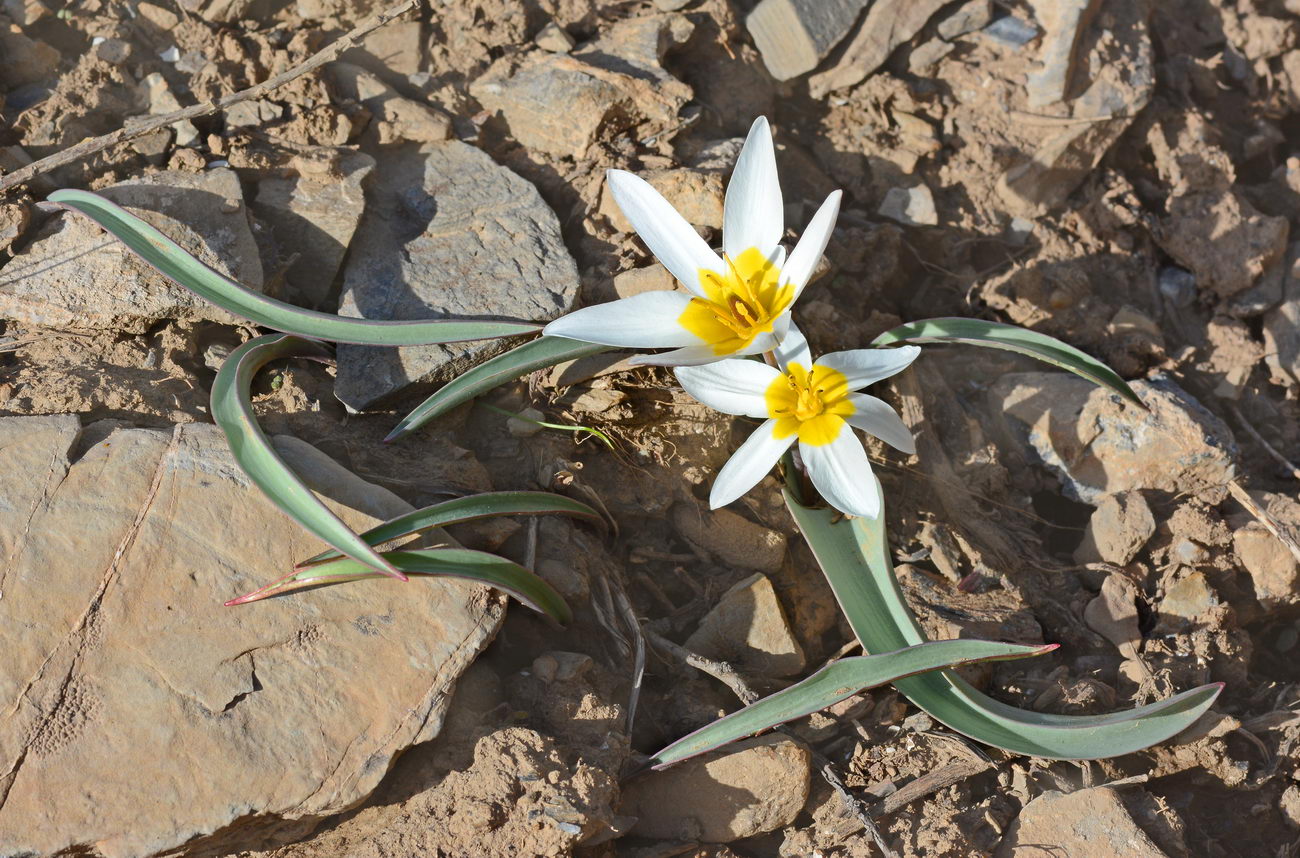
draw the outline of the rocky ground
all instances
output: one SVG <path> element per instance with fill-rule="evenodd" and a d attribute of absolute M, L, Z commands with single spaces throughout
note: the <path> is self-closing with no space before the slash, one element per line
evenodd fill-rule
<path fill-rule="evenodd" d="M 855 0 L 626 0 L 443 0 L 377 30 L 340 60 L 256 99 L 143 136 L 44 175 L 0 198 L 0 609 L 6 631 L 0 678 L 0 854 L 323 856 L 869 856 L 881 851 L 814 768 L 811 749 L 829 757 L 897 856 L 1085 856 L 1280 856 L 1300 853 L 1300 504 L 1295 501 L 1300 453 L 1300 247 L 1288 235 L 1300 198 L 1300 4 L 1292 0 Z M 533 563 L 577 610 L 566 630 L 480 589 L 456 583 L 358 583 L 226 610 L 220 602 L 275 578 L 314 547 L 243 478 L 206 413 L 215 368 L 253 330 L 164 281 L 83 220 L 39 205 L 54 187 L 90 187 L 135 210 L 243 285 L 307 307 L 378 318 L 495 314 L 546 320 L 577 306 L 673 285 L 623 221 L 602 179 L 611 166 L 643 174 L 716 244 L 725 181 L 746 128 L 759 113 L 773 120 L 789 223 L 796 234 L 833 187 L 847 199 L 821 275 L 801 300 L 801 325 L 819 351 L 861 346 L 901 320 L 957 314 L 1015 322 L 1062 338 L 1110 362 L 1152 407 L 1144 416 L 1078 378 L 1009 354 L 934 346 L 887 393 L 918 437 L 916 457 L 870 448 L 884 482 L 900 579 L 930 634 L 1063 644 L 1052 656 L 985 669 L 971 677 L 1001 700 L 1049 713 L 1112 712 L 1212 680 L 1228 683 L 1212 714 L 1164 747 L 1088 765 L 1012 757 L 952 735 L 888 688 L 860 695 L 795 727 L 649 777 L 625 778 L 643 755 L 738 706 L 733 693 L 662 641 L 735 665 L 759 691 L 781 687 L 849 647 L 851 636 L 770 479 L 729 510 L 707 511 L 707 486 L 747 426 L 691 403 L 664 372 L 595 359 L 538 373 L 487 398 L 497 408 L 605 430 L 617 449 L 470 405 L 393 446 L 379 441 L 426 392 L 503 344 L 392 350 L 340 347 L 337 367 L 292 363 L 257 382 L 257 413 L 283 453 L 355 525 L 468 491 L 549 488 L 601 506 L 611 521 L 604 530 L 553 518 L 458 528 L 457 540 Z M 245 88 L 301 61 L 379 7 L 367 0 L 4 1 L 0 24 L 0 170 L 10 171 L 92 136 Z"/>

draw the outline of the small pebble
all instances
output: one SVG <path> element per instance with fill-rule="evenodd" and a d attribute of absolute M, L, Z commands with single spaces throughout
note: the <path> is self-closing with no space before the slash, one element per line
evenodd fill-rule
<path fill-rule="evenodd" d="M 1007 15 L 993 22 L 982 31 L 994 40 L 1013 47 L 1022 47 L 1037 37 L 1040 33 L 1035 26 L 1013 15 Z"/>
<path fill-rule="evenodd" d="M 1174 266 L 1166 266 L 1159 271 L 1158 280 L 1159 289 L 1162 295 L 1177 307 L 1188 307 L 1196 298 L 1196 285 L 1194 275 L 1190 272 Z"/>

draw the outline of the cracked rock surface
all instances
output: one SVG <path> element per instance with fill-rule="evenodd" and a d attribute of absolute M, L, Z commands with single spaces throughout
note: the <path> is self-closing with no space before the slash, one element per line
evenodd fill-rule
<path fill-rule="evenodd" d="M 400 750 L 438 735 L 456 678 L 496 633 L 503 604 L 483 588 L 442 579 L 329 588 L 240 608 L 223 608 L 222 602 L 281 576 L 319 547 L 245 480 L 216 426 L 190 424 L 166 430 L 120 428 L 107 421 L 83 427 L 74 415 L 0 418 L 0 441 L 9 475 L 0 508 L 0 623 L 7 630 L 0 689 L 0 855 L 85 854 L 120 858 L 186 849 L 223 851 L 310 829 L 320 817 L 353 806 L 371 792 Z M 350 526 L 360 529 L 411 508 L 397 496 L 350 474 L 309 444 L 277 437 L 280 453 Z"/>

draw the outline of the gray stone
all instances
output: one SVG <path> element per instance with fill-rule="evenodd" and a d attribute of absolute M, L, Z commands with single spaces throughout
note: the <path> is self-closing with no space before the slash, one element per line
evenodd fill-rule
<path fill-rule="evenodd" d="M 644 171 L 638 174 L 664 197 L 688 223 L 695 227 L 722 229 L 725 193 L 723 174 L 719 171 L 709 171 L 684 168 L 669 168 Z M 629 233 L 633 228 L 622 212 L 615 199 L 608 183 L 602 183 L 597 213 L 606 216 L 614 228 L 620 232 Z"/>
<path fill-rule="evenodd" d="M 240 102 L 224 110 L 225 123 L 228 128 L 257 127 L 281 119 L 284 111 L 283 106 L 268 100 L 254 100 Z"/>
<path fill-rule="evenodd" d="M 879 214 L 907 225 L 937 225 L 938 217 L 931 191 L 924 183 L 908 188 L 897 187 L 889 189 L 879 209 Z"/>
<path fill-rule="evenodd" d="M 1066 794 L 1056 791 L 1045 792 L 1027 804 L 1008 830 L 995 853 L 995 858 L 1037 858 L 1044 855 L 1059 855 L 1074 858 L 1167 858 L 1168 854 L 1160 845 L 1174 848 L 1173 854 L 1186 854 L 1181 821 L 1165 804 L 1156 813 L 1149 807 L 1157 804 L 1150 796 L 1137 790 L 1124 793 L 1109 787 L 1094 787 Z M 1123 796 L 1129 795 L 1128 803 L 1137 806 L 1139 813 L 1131 812 Z M 1164 821 L 1154 819 L 1158 814 L 1165 817 Z M 1151 834 L 1159 836 L 1160 846 Z"/>
<path fill-rule="evenodd" d="M 319 307 L 329 298 L 331 287 L 365 208 L 363 183 L 375 167 L 375 159 L 364 153 L 348 149 L 323 148 L 296 155 L 291 163 L 292 171 L 260 179 L 252 206 L 256 216 L 270 226 L 282 260 L 295 253 L 300 257 L 285 273 L 285 282 L 293 289 L 292 302 L 308 307 Z"/>
<path fill-rule="evenodd" d="M 187 11 L 198 15 L 207 21 L 218 23 L 233 22 L 249 17 L 256 0 L 178 0 L 178 4 Z"/>
<path fill-rule="evenodd" d="M 1176 307 L 1183 308 L 1190 306 L 1196 299 L 1196 283 L 1195 276 L 1187 270 L 1173 266 L 1166 266 L 1160 269 L 1158 277 L 1158 284 L 1161 294 Z"/>
<path fill-rule="evenodd" d="M 0 509 L 0 622 L 11 631 L 0 672 L 0 855 L 148 856 L 195 845 L 220 855 L 257 845 L 269 836 L 302 834 L 321 817 L 345 810 L 368 796 L 403 749 L 435 737 L 441 728 L 455 679 L 497 632 L 503 603 L 476 586 L 447 579 L 359 583 L 310 591 L 245 607 L 222 608 L 222 602 L 271 581 L 322 547 L 249 484 L 216 426 L 192 423 L 168 431 L 90 426 L 84 439 L 75 416 L 0 419 L 8 480 Z M 348 473 L 315 449 L 296 439 L 276 439 L 279 449 L 349 525 L 357 529 L 410 509 L 401 499 Z"/>
<path fill-rule="evenodd" d="M 676 110 L 692 97 L 692 89 L 666 70 L 662 63 L 668 51 L 686 43 L 694 32 L 694 24 L 683 14 L 657 14 L 624 19 L 604 28 L 596 38 L 580 47 L 574 55 L 592 66 L 610 73 L 619 73 L 629 79 L 621 84 L 631 91 L 638 108 L 651 119 L 676 118 Z"/>
<path fill-rule="evenodd" d="M 1271 270 L 1278 269 L 1285 258 L 1289 234 L 1288 218 L 1263 214 L 1235 187 L 1231 188 L 1195 190 L 1178 194 L 1167 201 L 1168 216 L 1159 221 L 1152 235 L 1164 251 L 1178 263 L 1193 272 L 1197 287 L 1223 298 L 1234 297 L 1249 290 Z"/>
<path fill-rule="evenodd" d="M 6 251 L 26 230 L 30 221 L 30 212 L 28 206 L 24 203 L 8 203 L 0 205 L 0 252 Z"/>
<path fill-rule="evenodd" d="M 1010 214 L 1036 218 L 1063 206 L 1070 195 L 1092 171 L 1150 100 L 1155 83 L 1152 49 L 1147 22 L 1148 9 L 1145 1 L 1115 5 L 1109 24 L 1106 61 L 1099 63 L 1094 77 L 1079 98 L 1071 100 L 1071 116 L 1081 121 L 1068 124 L 1042 142 L 1028 159 L 1012 167 L 999 181 L 997 189 Z M 988 35 L 1003 21 L 1019 20 L 1009 15 L 983 30 Z"/>
<path fill-rule="evenodd" d="M 490 111 L 500 112 L 515 139 L 528 148 L 559 156 L 582 156 L 606 126 L 625 123 L 631 108 L 630 98 L 607 74 L 570 56 L 542 53 L 532 55 L 516 69 L 509 58 L 498 62 L 470 86 L 471 94 Z"/>
<path fill-rule="evenodd" d="M 695 26 L 681 14 L 659 14 L 628 19 L 614 24 L 570 56 L 537 52 L 520 62 L 511 56 L 501 59 L 471 85 L 470 92 L 487 110 L 500 113 L 516 140 L 526 147 L 559 156 L 581 157 L 603 132 L 616 131 L 646 120 L 664 127 L 677 124 L 679 110 L 694 96 L 691 89 L 663 68 L 661 61 L 669 49 L 687 42 Z"/>
<path fill-rule="evenodd" d="M 67 211 L 49 221 L 0 272 L 0 316 L 39 326 L 76 330 L 119 329 L 138 332 L 160 319 L 205 319 L 233 324 L 235 317 L 164 278 L 85 217 Z M 261 263 L 247 217 L 239 181 L 231 170 L 218 169 L 200 173 L 165 171 L 101 189 L 99 193 L 145 219 L 211 267 L 251 289 L 261 291 L 263 282 Z"/>
<path fill-rule="evenodd" d="M 4 0 L 3 9 L 13 21 L 23 27 L 29 27 L 52 13 L 50 8 L 44 3 L 39 0 Z"/>
<path fill-rule="evenodd" d="M 1007 414 L 1011 427 L 1024 436 L 1043 464 L 1060 478 L 1067 497 L 1097 506 L 1106 495 L 1140 489 L 1196 494 L 1217 502 L 1235 475 L 1236 443 L 1228 426 L 1163 374 L 1130 383 L 1132 388 L 1150 410 L 1144 411 L 1090 381 L 1068 373 L 1031 372 L 1005 375 L 989 389 L 996 411 Z"/>
<path fill-rule="evenodd" d="M 534 42 L 542 49 L 554 53 L 568 54 L 574 46 L 574 39 L 561 27 L 553 21 L 542 28 L 534 38 Z"/>
<path fill-rule="evenodd" d="M 169 87 L 161 73 L 155 72 L 145 77 L 141 84 L 144 99 L 148 105 L 149 115 L 164 115 L 180 110 L 182 106 Z M 175 131 L 175 144 L 182 147 L 189 146 L 199 139 L 198 129 L 188 120 L 182 120 L 169 127 Z M 108 40 L 99 46 L 101 50 L 107 45 L 118 40 Z"/>
<path fill-rule="evenodd" d="M 939 23 L 937 27 L 937 32 L 940 37 L 947 40 L 951 40 L 966 34 L 980 30 L 990 23 L 992 16 L 992 0 L 972 0 L 957 9 L 954 13 Z"/>
<path fill-rule="evenodd" d="M 377 76 L 358 66 L 335 61 L 328 66 L 330 76 L 340 95 L 364 105 L 371 113 L 380 144 L 407 141 L 420 143 L 446 140 L 452 136 L 452 122 L 449 115 L 430 106 L 399 95 Z"/>
<path fill-rule="evenodd" d="M 548 321 L 572 309 L 579 285 L 576 267 L 563 242 L 558 221 L 535 187 L 472 146 L 456 141 L 395 148 L 384 156 L 367 191 L 367 206 L 346 264 L 340 310 L 341 315 L 380 319 L 427 319 L 451 316 Z M 336 395 L 352 409 L 362 409 L 412 383 L 441 383 L 511 345 L 507 340 L 484 341 L 397 349 L 340 345 Z"/>
<path fill-rule="evenodd" d="M 1083 32 L 1089 27 L 1101 4 L 1101 0 L 1037 0 L 1033 3 L 1036 17 L 1047 33 L 1041 43 L 1038 67 L 1027 74 L 1028 104 L 1035 109 L 1065 100 L 1076 58 L 1076 51 Z"/>
<path fill-rule="evenodd" d="M 821 98 L 831 91 L 851 87 L 861 82 L 883 65 L 896 48 L 912 39 L 936 12 L 946 4 L 945 0 L 876 0 L 869 9 L 861 26 L 834 66 L 811 77 L 809 81 L 809 92 L 816 98 Z"/>
<path fill-rule="evenodd" d="M 778 80 L 787 80 L 813 70 L 850 31 L 869 0 L 762 0 L 746 18 L 746 25 L 770 73 Z"/>
<path fill-rule="evenodd" d="M 782 677 L 795 675 L 803 670 L 806 664 L 804 652 L 792 632 L 784 610 L 770 580 L 762 574 L 755 574 L 728 589 L 686 642 L 687 648 L 706 657 L 734 664 L 750 675 L 765 677 Z"/>
<path fill-rule="evenodd" d="M 908 56 L 909 70 L 912 74 L 920 76 L 930 72 L 936 64 L 956 48 L 953 44 L 936 38 L 928 41 L 917 47 Z"/>
<path fill-rule="evenodd" d="M 1264 317 L 1264 334 L 1266 350 L 1266 359 L 1276 375 L 1284 379 L 1290 384 L 1300 384 L 1300 242 L 1292 245 L 1288 251 L 1283 280 L 1283 292 L 1281 302 Z"/>
<path fill-rule="evenodd" d="M 992 40 L 1013 48 L 1021 48 L 1039 36 L 1039 29 L 1031 23 L 1013 14 L 996 19 L 981 31 Z"/>
<path fill-rule="evenodd" d="M 1300 564 L 1288 548 L 1259 521 L 1252 519 L 1238 526 L 1233 535 L 1233 547 L 1242 567 L 1250 574 L 1255 594 L 1262 608 L 1269 613 L 1293 610 L 1300 601 Z M 1285 495 L 1252 491 L 1251 496 L 1272 521 L 1273 526 L 1294 538 L 1300 537 L 1300 503 Z"/>
<path fill-rule="evenodd" d="M 810 754 L 802 744 L 782 735 L 769 735 L 734 743 L 713 754 L 694 758 L 630 781 L 625 787 L 620 812 L 638 819 L 631 832 L 642 837 L 724 843 L 778 829 L 793 822 L 808 798 L 811 783 Z"/>
<path fill-rule="evenodd" d="M 38 82 L 52 75 L 57 69 L 60 57 L 58 50 L 43 42 L 34 40 L 19 32 L 10 31 L 6 28 L 0 28 L 0 57 L 4 57 L 4 75 L 0 85 L 0 91 L 16 89 L 25 85 Z"/>
<path fill-rule="evenodd" d="M 131 43 L 118 38 L 108 38 L 97 42 L 94 46 L 96 56 L 108 63 L 114 65 L 121 65 L 127 62 L 131 57 L 133 50 Z"/>
<path fill-rule="evenodd" d="M 1154 516 L 1144 497 L 1138 490 L 1104 497 L 1092 515 L 1083 540 L 1074 554 L 1077 563 L 1088 563 L 1103 561 L 1121 566 L 1129 564 L 1154 533 L 1156 528 Z"/>

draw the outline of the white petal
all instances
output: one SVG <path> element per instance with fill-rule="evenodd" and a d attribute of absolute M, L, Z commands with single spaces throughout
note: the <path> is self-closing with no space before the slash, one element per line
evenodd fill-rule
<path fill-rule="evenodd" d="M 683 388 L 693 397 L 708 406 L 724 413 L 754 417 L 768 417 L 765 395 L 768 386 L 781 375 L 776 369 L 758 361 L 741 359 L 720 360 L 703 366 L 683 366 L 676 369 L 675 373 Z"/>
<path fill-rule="evenodd" d="M 813 363 L 810 348 L 805 338 L 792 322 L 782 341 L 776 348 L 776 356 L 779 366 L 785 368 L 792 362 L 798 363 L 806 369 L 810 369 Z"/>
<path fill-rule="evenodd" d="M 744 356 L 762 354 L 774 350 L 778 344 L 778 340 L 775 333 L 760 333 L 752 340 L 748 346 L 744 347 L 734 354 Z"/>
<path fill-rule="evenodd" d="M 830 505 L 847 514 L 875 519 L 880 510 L 880 492 L 862 444 L 849 427 L 845 427 L 833 442 L 823 445 L 800 444 L 800 453 L 808 473 L 815 487 Z"/>
<path fill-rule="evenodd" d="M 892 407 L 881 399 L 869 395 L 854 393 L 847 397 L 855 409 L 855 413 L 845 419 L 849 424 L 868 433 L 884 441 L 891 446 L 905 453 L 911 454 L 915 453 L 915 442 L 912 433 Z"/>
<path fill-rule="evenodd" d="M 787 281 L 795 285 L 796 299 L 807 283 L 823 254 L 836 222 L 842 195 L 842 191 L 836 190 L 829 195 L 812 219 L 790 255 L 787 265 L 781 271 Z"/>
<path fill-rule="evenodd" d="M 847 377 L 850 389 L 859 389 L 900 372 L 912 363 L 920 353 L 920 348 L 915 345 L 886 349 L 862 349 L 830 353 L 818 359 L 816 363 L 839 371 Z"/>
<path fill-rule="evenodd" d="M 692 297 L 677 291 L 654 291 L 578 310 L 548 324 L 543 330 L 544 335 L 556 336 L 605 345 L 639 348 L 663 348 L 699 344 L 700 338 L 683 327 L 678 321 Z"/>
<path fill-rule="evenodd" d="M 726 192 L 724 207 L 724 251 L 733 259 L 751 247 L 757 248 L 766 257 L 779 245 L 784 229 L 782 199 L 771 132 L 766 119 L 760 116 L 753 124 L 738 159 Z"/>
<path fill-rule="evenodd" d="M 705 297 L 699 278 L 699 269 L 725 272 L 724 263 L 667 200 L 645 181 L 625 170 L 608 170 L 607 177 L 611 191 L 624 215 L 659 261 L 688 289 L 696 295 Z"/>
<path fill-rule="evenodd" d="M 793 323 L 791 314 L 788 309 L 773 321 L 773 334 L 778 344 L 784 340 L 788 333 Z"/>
<path fill-rule="evenodd" d="M 718 355 L 710 345 L 693 345 L 666 352 L 655 354 L 637 355 L 629 359 L 629 364 L 647 366 L 667 366 L 674 367 L 703 365 L 730 358 L 730 355 Z"/>
<path fill-rule="evenodd" d="M 741 496 L 765 477 L 788 448 L 793 444 L 797 436 L 793 434 L 782 440 L 775 439 L 774 430 L 776 421 L 768 419 L 737 450 L 720 471 L 713 485 L 710 496 L 710 506 L 715 509 L 727 505 Z"/>

